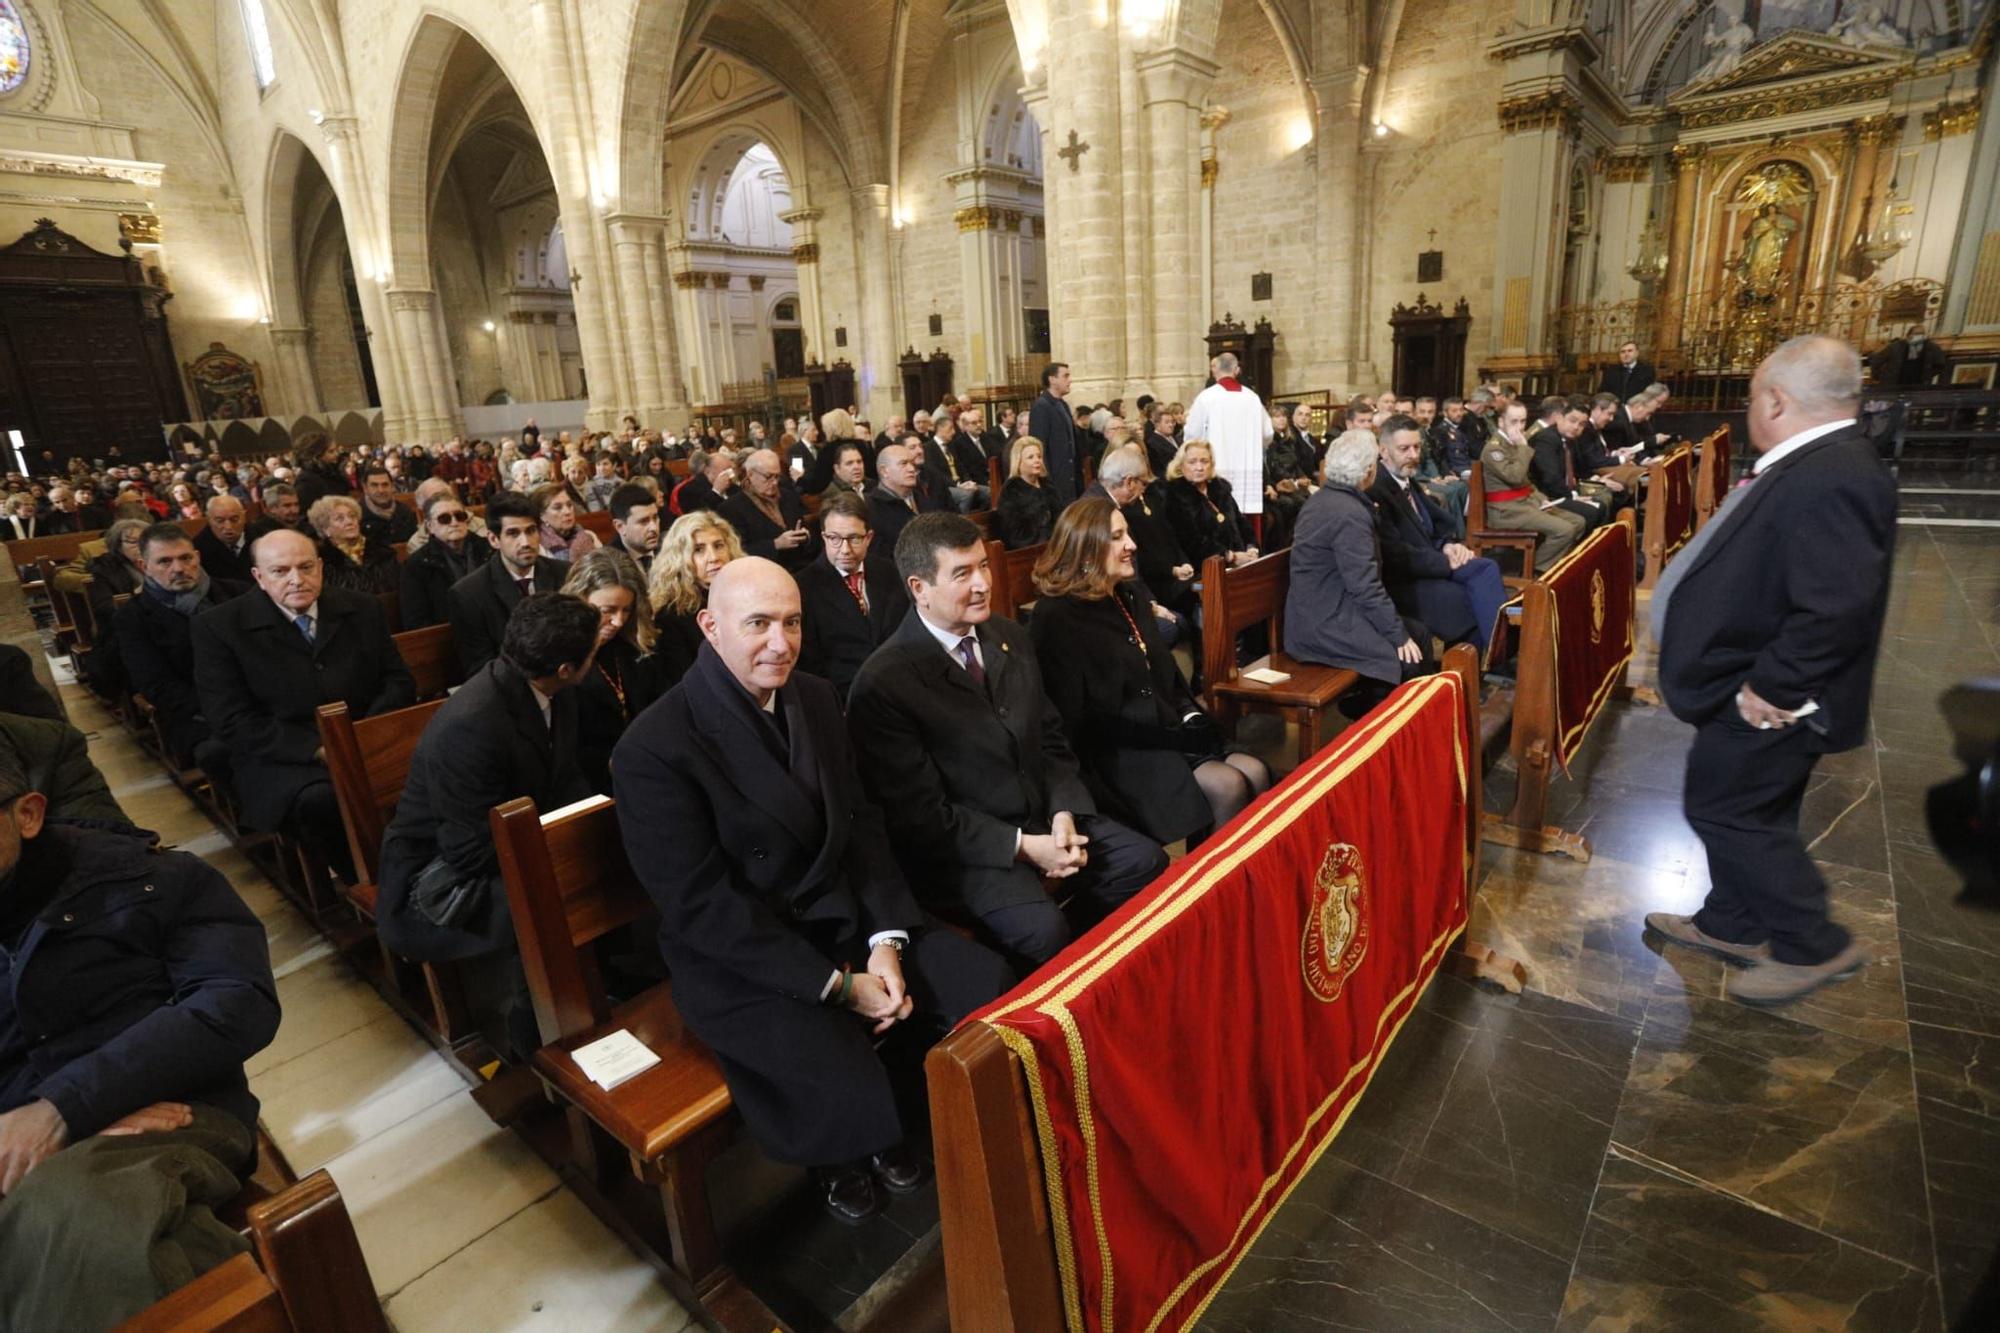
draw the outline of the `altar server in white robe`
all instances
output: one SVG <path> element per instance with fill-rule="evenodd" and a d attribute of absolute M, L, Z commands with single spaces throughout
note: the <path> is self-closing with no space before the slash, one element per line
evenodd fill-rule
<path fill-rule="evenodd" d="M 1268 411 L 1257 393 L 1239 381 L 1240 363 L 1233 353 L 1222 353 L 1211 362 L 1211 370 L 1216 382 L 1199 393 L 1190 407 L 1185 428 L 1185 440 L 1206 440 L 1211 446 L 1217 473 L 1228 481 L 1243 514 L 1261 514 L 1263 506 L 1265 451 L 1274 434 Z"/>

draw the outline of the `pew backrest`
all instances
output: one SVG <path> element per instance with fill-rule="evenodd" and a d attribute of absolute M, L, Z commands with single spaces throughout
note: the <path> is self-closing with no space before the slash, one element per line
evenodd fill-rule
<path fill-rule="evenodd" d="M 995 613 L 1011 619 L 1018 619 L 1022 609 L 1038 599 L 1039 594 L 1032 581 L 1032 571 L 1047 546 L 1043 543 L 1010 551 L 997 541 L 988 541 L 986 545 L 992 582 L 992 602 Z"/>
<path fill-rule="evenodd" d="M 452 630 L 448 623 L 394 634 L 393 639 L 399 654 L 413 676 L 416 699 L 425 700 L 443 695 L 462 678 L 457 663 Z"/>
<path fill-rule="evenodd" d="M 379 882 L 382 839 L 408 778 L 411 759 L 427 724 L 444 701 L 440 699 L 372 717 L 355 720 L 344 701 L 322 705 L 318 710 L 318 723 L 328 771 L 339 805 L 357 872 L 369 883 Z"/>
<path fill-rule="evenodd" d="M 1236 639 L 1243 631 L 1268 621 L 1273 652 L 1282 644 L 1282 617 L 1289 586 L 1289 549 L 1265 555 L 1245 565 L 1232 568 L 1223 556 L 1209 556 L 1202 571 L 1202 592 L 1204 677 L 1212 684 L 1231 682 L 1237 677 Z"/>

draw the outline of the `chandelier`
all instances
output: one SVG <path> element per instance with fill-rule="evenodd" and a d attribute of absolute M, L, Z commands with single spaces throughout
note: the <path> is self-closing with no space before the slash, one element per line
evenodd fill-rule
<path fill-rule="evenodd" d="M 1913 231 L 1906 217 L 1898 215 L 1897 206 L 1898 180 L 1894 176 L 1879 212 L 1875 213 L 1873 222 L 1857 240 L 1856 253 L 1874 269 L 1878 269 L 1907 247 L 1913 238 Z"/>
<path fill-rule="evenodd" d="M 1654 214 L 1649 210 L 1647 221 L 1640 237 L 1637 253 L 1627 268 L 1628 275 L 1640 283 L 1656 282 L 1664 277 L 1668 264 L 1668 257 L 1662 234 Z"/>

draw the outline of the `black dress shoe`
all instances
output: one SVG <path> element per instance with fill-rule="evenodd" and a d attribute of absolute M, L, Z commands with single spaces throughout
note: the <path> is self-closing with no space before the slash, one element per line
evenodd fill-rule
<path fill-rule="evenodd" d="M 872 1157 L 871 1162 L 875 1178 L 885 1187 L 895 1194 L 908 1194 L 920 1190 L 927 1177 L 927 1169 L 921 1158 L 906 1145 L 900 1144 Z"/>
<path fill-rule="evenodd" d="M 836 1220 L 849 1225 L 859 1225 L 880 1211 L 884 1202 L 869 1171 L 853 1168 L 837 1168 L 820 1172 L 820 1178 L 825 1208 Z"/>

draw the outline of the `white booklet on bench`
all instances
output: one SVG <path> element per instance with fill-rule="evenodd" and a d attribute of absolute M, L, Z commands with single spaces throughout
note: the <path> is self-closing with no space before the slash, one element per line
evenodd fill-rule
<path fill-rule="evenodd" d="M 603 1038 L 575 1050 L 572 1057 L 583 1073 L 607 1092 L 661 1062 L 660 1058 L 626 1029 L 620 1029 Z"/>

